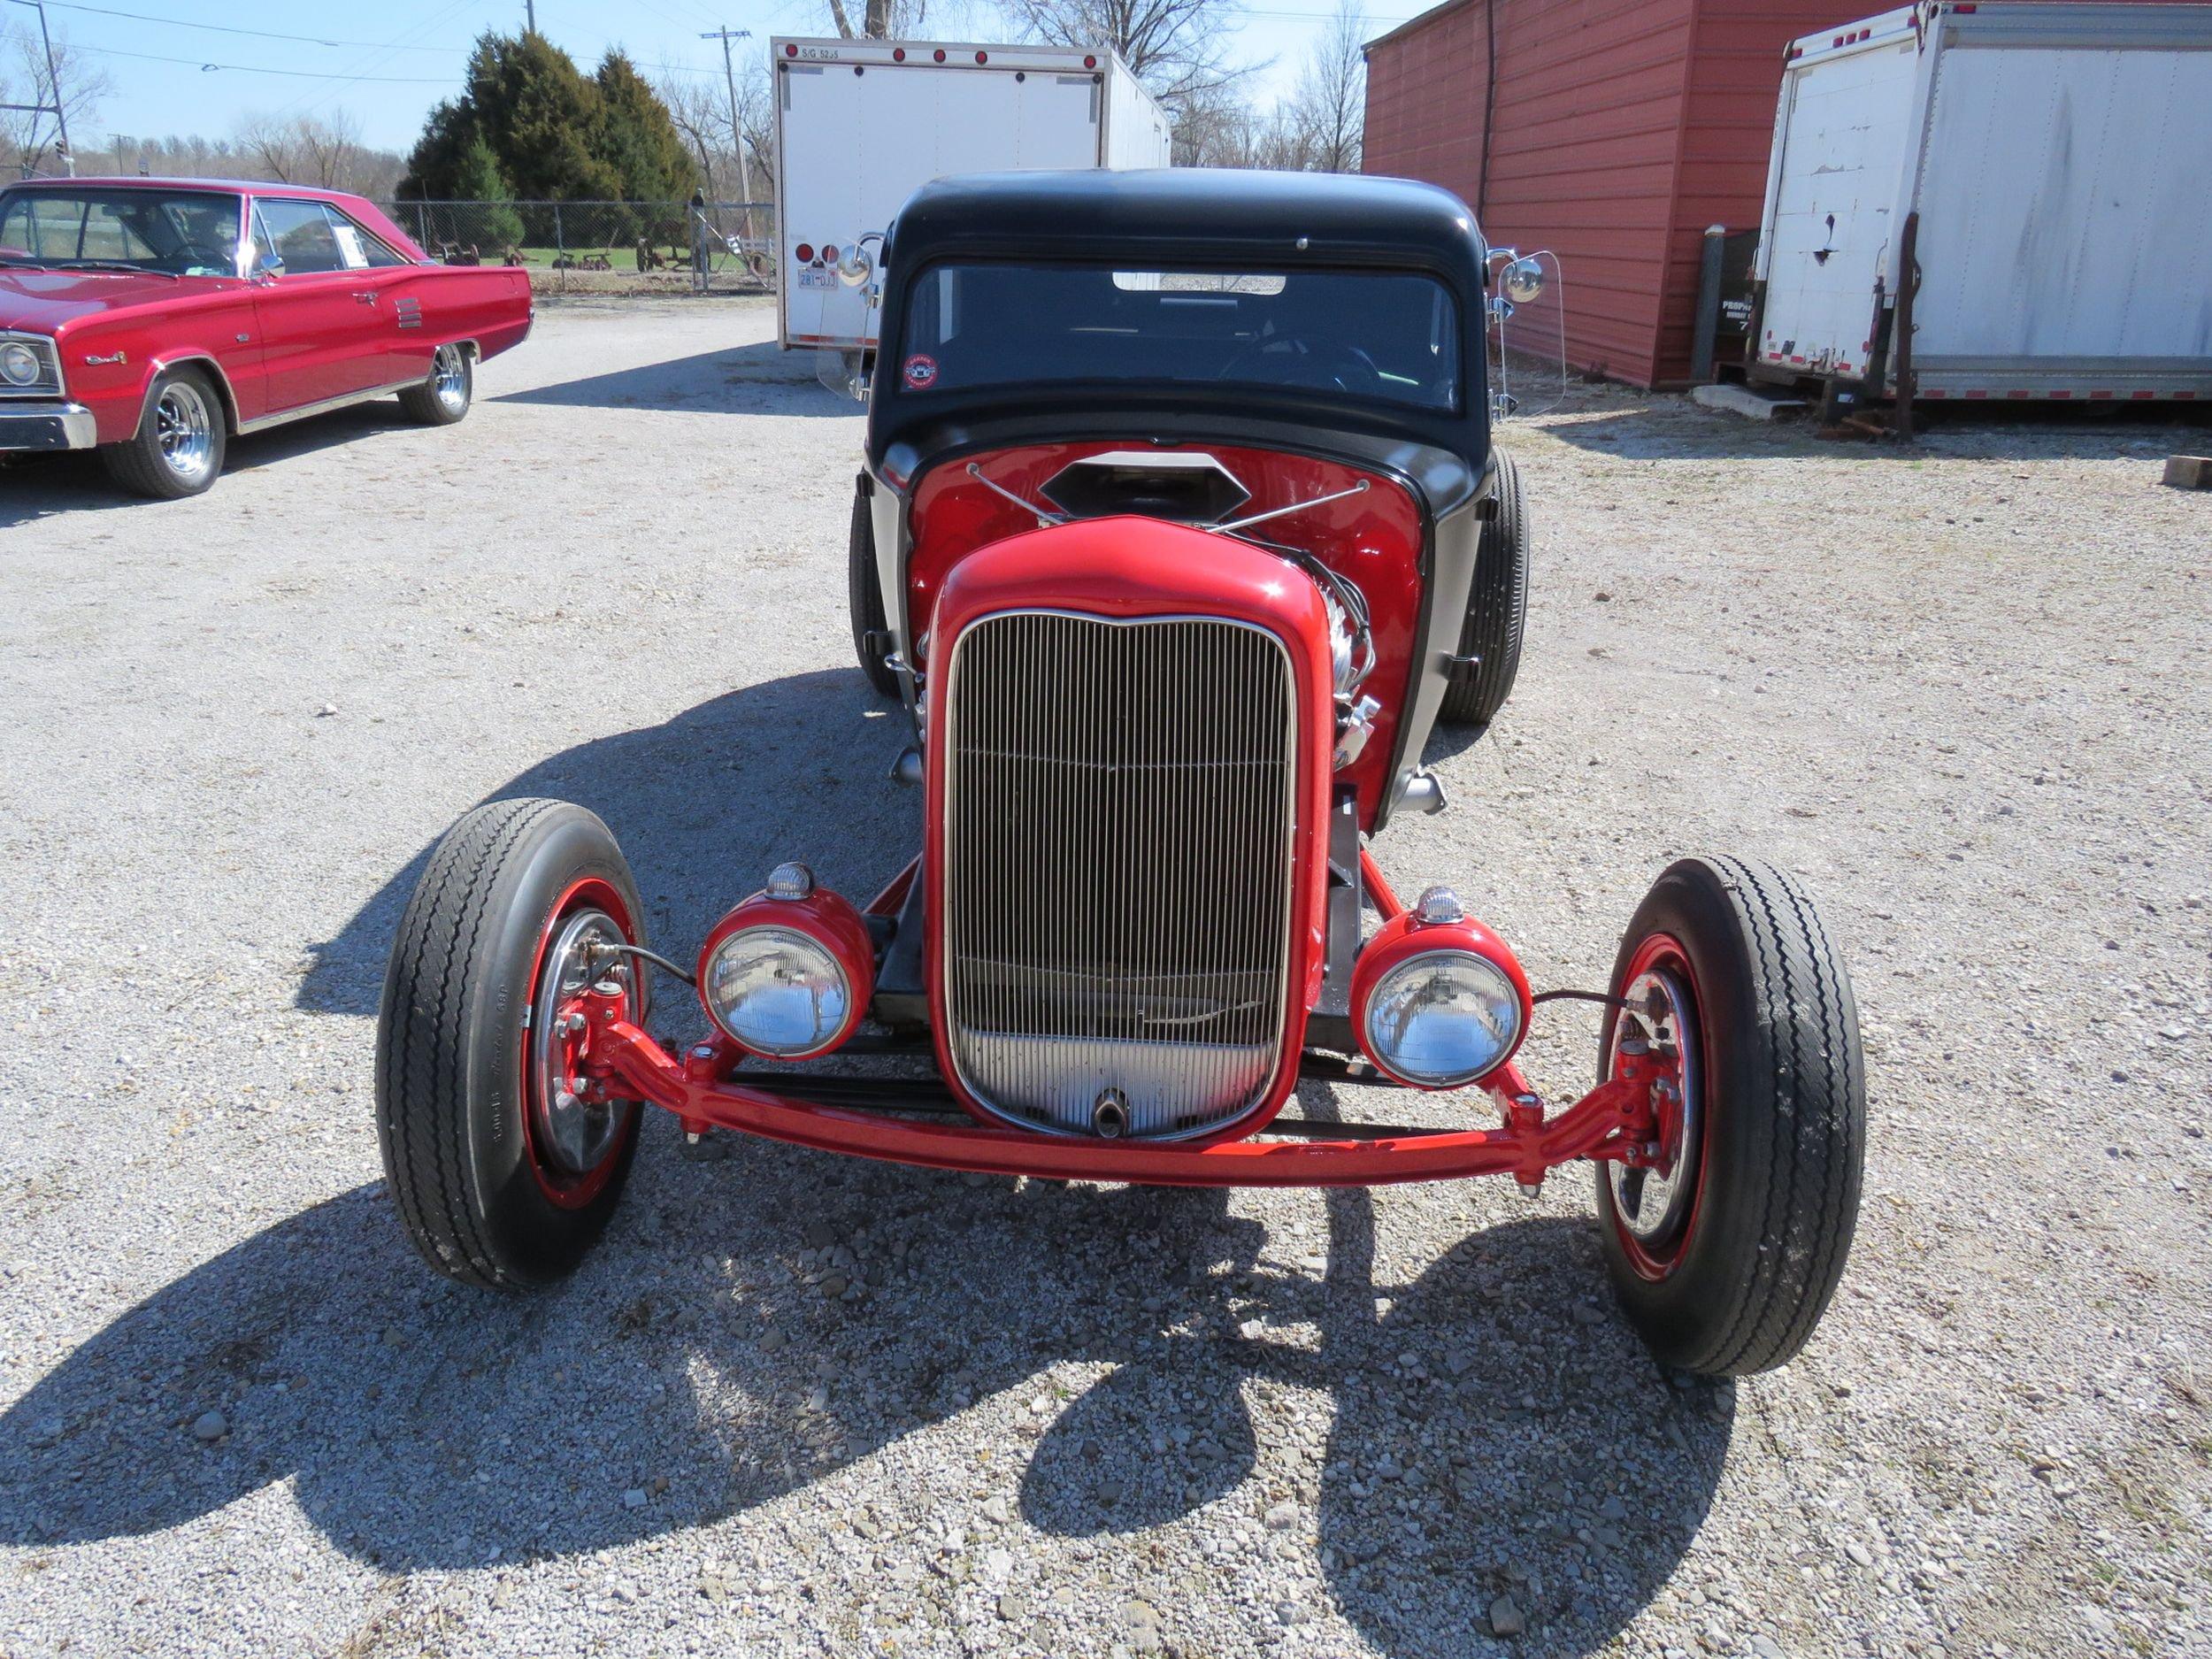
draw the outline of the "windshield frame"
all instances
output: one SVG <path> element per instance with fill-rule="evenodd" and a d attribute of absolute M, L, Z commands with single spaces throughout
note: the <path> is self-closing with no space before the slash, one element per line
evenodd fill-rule
<path fill-rule="evenodd" d="M 247 240 L 247 196 L 243 191 L 201 188 L 150 180 L 144 184 L 65 180 L 35 180 L 17 182 L 0 188 L 0 221 L 19 199 L 42 198 L 73 199 L 89 204 L 104 197 L 150 196 L 175 200 L 231 202 L 236 210 L 238 226 L 230 268 L 225 273 L 166 271 L 155 264 L 131 258 L 74 254 L 60 260 L 26 248 L 0 257 L 0 269 L 27 269 L 64 273 L 86 271 L 161 276 L 180 280 L 239 279 L 243 277 Z M 79 236 L 81 242 L 83 219 L 81 214 Z"/>
<path fill-rule="evenodd" d="M 1147 391 L 1171 392 L 1179 398 L 1337 403 L 1419 421 L 1455 424 L 1468 418 L 1471 384 L 1466 309 L 1453 282 L 1422 264 L 1381 265 L 1357 261 L 1322 264 L 1269 258 L 1257 248 L 1233 260 L 1216 254 L 1168 255 L 1159 249 L 1134 250 L 1113 258 L 946 250 L 904 272 L 887 272 L 900 288 L 896 341 L 879 347 L 879 358 L 900 365 L 917 349 L 908 345 L 920 290 L 940 270 L 989 266 L 1015 271 L 1070 271 L 1103 274 L 1110 282 L 1124 274 L 1275 279 L 1291 284 L 1302 277 L 1411 279 L 1427 283 L 1446 309 L 1454 356 L 1448 399 L 1439 401 L 1305 386 L 1291 380 L 1185 379 L 1148 375 L 1011 374 L 986 380 L 943 383 L 941 392 L 910 387 L 899 373 L 878 373 L 876 390 L 918 411 L 953 400 L 1011 401 L 1026 390 L 1091 394 L 1117 402 L 1141 398 Z"/>

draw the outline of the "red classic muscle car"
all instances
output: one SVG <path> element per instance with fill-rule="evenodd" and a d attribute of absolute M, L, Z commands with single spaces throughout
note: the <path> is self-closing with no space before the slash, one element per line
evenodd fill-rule
<path fill-rule="evenodd" d="M 1789 873 L 1732 856 L 1677 858 L 1632 916 L 1602 984 L 1533 991 L 1512 948 L 1443 885 L 1402 902 L 1368 845 L 1392 821 L 1448 804 L 1424 752 L 1440 721 L 1480 731 L 1506 701 L 1524 638 L 1527 516 L 1517 467 L 1493 447 L 1484 321 L 1541 292 L 1536 264 L 1486 245 L 1465 204 L 1432 186 L 1371 178 L 1178 170 L 987 175 L 936 180 L 904 204 L 878 258 L 848 249 L 838 277 L 883 296 L 849 578 L 859 666 L 903 711 L 912 739 L 890 772 L 920 797 L 920 850 L 873 898 L 848 899 L 788 861 L 676 959 L 647 949 L 641 891 L 605 823 L 577 804 L 512 798 L 476 808 L 437 847 L 398 927 L 381 1010 L 376 1084 L 380 1139 L 396 1214 L 427 1261 L 460 1281 L 508 1290 L 549 1284 L 577 1267 L 617 1204 L 648 1107 L 672 1112 L 689 1136 L 728 1131 L 864 1156 L 1032 1178 L 1187 1185 L 1322 1186 L 1507 1175 L 1532 1192 L 1562 1165 L 1590 1164 L 1602 1246 L 1624 1311 L 1667 1363 L 1729 1375 L 1781 1364 L 1810 1336 L 1845 1267 L 1861 1190 L 1865 1079 L 1848 973 L 1807 894 Z M 1564 998 L 1604 1010 L 1594 1087 L 1548 1102 L 1515 1058 L 1529 1026 Z M 1443 1090 L 1458 1110 L 1410 1124 L 1357 1117 L 1327 1092 L 1350 1081 L 1369 1102 Z M 689 985 L 673 1014 L 648 1002 L 649 966 Z"/>
<path fill-rule="evenodd" d="M 371 202 L 348 194 L 286 185 L 190 180 L 76 179 L 26 181 L 0 192 L 0 452 L 98 448 L 111 476 L 131 490 L 160 499 L 197 495 L 215 480 L 230 437 L 396 392 L 411 417 L 428 426 L 456 423 L 470 407 L 474 363 L 521 342 L 533 322 L 531 289 L 523 272 L 490 267 L 453 268 L 434 264 Z"/>

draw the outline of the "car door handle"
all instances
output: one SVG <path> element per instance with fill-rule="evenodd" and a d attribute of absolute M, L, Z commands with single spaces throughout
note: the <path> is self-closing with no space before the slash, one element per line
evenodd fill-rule
<path fill-rule="evenodd" d="M 376 303 L 378 296 L 377 292 L 373 291 L 354 291 L 353 297 L 359 303 L 373 304 Z"/>

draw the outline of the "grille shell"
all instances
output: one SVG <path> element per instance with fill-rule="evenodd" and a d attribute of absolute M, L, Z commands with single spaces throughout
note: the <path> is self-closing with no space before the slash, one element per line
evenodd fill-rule
<path fill-rule="evenodd" d="M 984 616 L 962 632 L 950 656 L 942 717 L 941 968 L 947 1055 L 958 1083 L 979 1106 L 1025 1128 L 1087 1135 L 1102 1094 L 1118 1092 L 1133 1136 L 1164 1140 L 1217 1130 L 1259 1103 L 1277 1073 L 1284 1048 L 1296 874 L 1297 687 L 1289 651 L 1269 629 L 1211 615 L 1114 618 L 1064 611 L 1021 610 Z"/>

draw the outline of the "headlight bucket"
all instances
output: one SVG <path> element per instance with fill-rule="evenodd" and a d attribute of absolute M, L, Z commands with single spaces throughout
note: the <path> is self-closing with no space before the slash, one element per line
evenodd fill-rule
<path fill-rule="evenodd" d="M 21 389 L 37 387 L 50 379 L 46 360 L 35 347 L 25 341 L 12 339 L 0 343 L 0 383 L 12 388 Z"/>
<path fill-rule="evenodd" d="M 1525 975 L 1510 949 L 1490 931 L 1472 920 L 1423 921 L 1417 911 L 1407 911 L 1386 924 L 1361 950 L 1349 991 L 1355 1029 L 1363 1052 L 1383 1072 L 1402 1084 L 1426 1090 L 1453 1089 L 1484 1080 L 1513 1057 L 1527 1031 L 1533 1003 Z"/>
<path fill-rule="evenodd" d="M 874 947 L 864 919 L 849 900 L 818 888 L 801 899 L 780 899 L 757 893 L 733 910 L 708 935 L 700 952 L 697 972 L 700 998 L 714 1025 L 749 1052 L 777 1059 L 801 1060 L 829 1053 L 848 1040 L 870 1005 L 873 991 Z"/>

